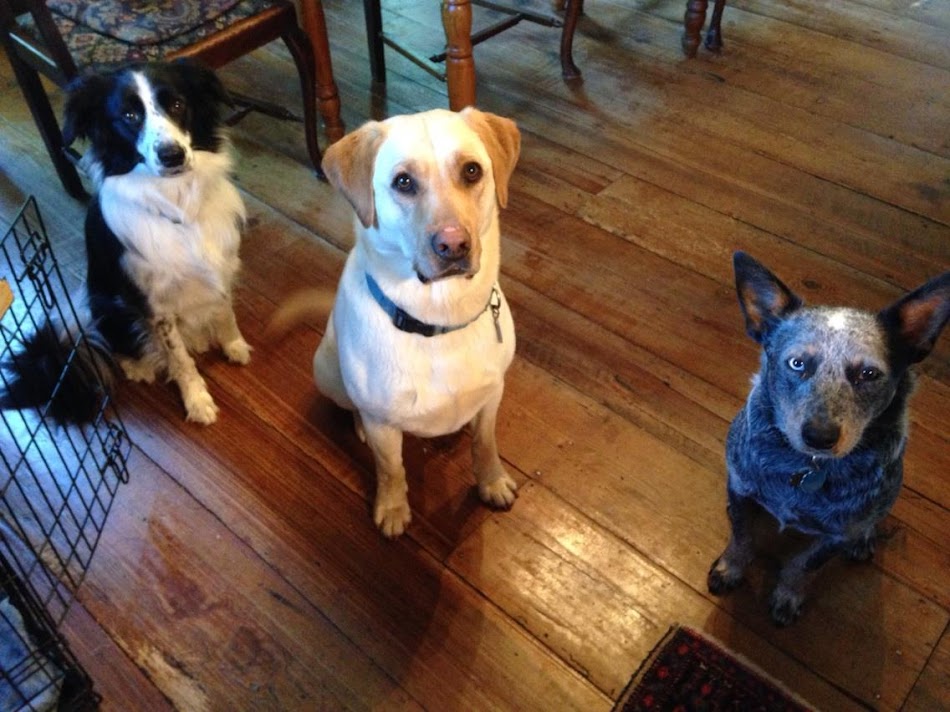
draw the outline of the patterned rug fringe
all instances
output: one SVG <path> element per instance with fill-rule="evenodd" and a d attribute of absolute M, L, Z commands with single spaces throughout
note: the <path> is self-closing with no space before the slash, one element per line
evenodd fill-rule
<path fill-rule="evenodd" d="M 740 710 L 744 712 L 817 712 L 816 708 L 740 654 L 733 652 L 719 640 L 690 628 L 673 625 L 641 664 L 615 703 L 612 712 L 651 712 Z"/>

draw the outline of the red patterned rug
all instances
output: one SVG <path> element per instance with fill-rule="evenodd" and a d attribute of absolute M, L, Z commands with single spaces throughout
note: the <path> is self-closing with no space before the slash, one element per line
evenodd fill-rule
<path fill-rule="evenodd" d="M 739 712 L 806 712 L 813 709 L 747 661 L 740 661 L 721 645 L 688 628 L 673 626 L 643 663 L 628 684 L 613 708 L 613 712 L 715 712 L 727 710 Z"/>

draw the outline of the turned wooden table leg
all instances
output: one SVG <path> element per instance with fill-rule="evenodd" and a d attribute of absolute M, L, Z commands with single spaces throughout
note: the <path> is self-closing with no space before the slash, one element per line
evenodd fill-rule
<path fill-rule="evenodd" d="M 442 20 L 446 38 L 446 77 L 450 110 L 457 111 L 475 104 L 476 96 L 476 83 L 474 61 L 472 54 L 471 34 L 472 24 L 472 8 L 469 0 L 442 0 Z"/>
<path fill-rule="evenodd" d="M 324 13 L 321 0 L 302 0 L 300 4 L 302 27 L 310 39 L 316 62 L 316 94 L 320 113 L 323 119 L 328 139 L 331 143 L 341 138 L 344 133 L 344 126 L 341 119 L 339 93 L 334 80 Z"/>
<path fill-rule="evenodd" d="M 714 9 L 711 18 L 705 41 L 705 47 L 711 51 L 718 52 L 722 49 L 722 42 L 720 25 L 725 3 L 725 0 L 715 0 Z"/>
<path fill-rule="evenodd" d="M 682 47 L 685 54 L 690 58 L 695 57 L 699 46 L 701 33 L 705 20 L 708 3 L 708 0 L 688 0 L 684 21 L 684 31 L 682 39 Z"/>
<path fill-rule="evenodd" d="M 565 13 L 564 24 L 562 31 L 560 50 L 560 58 L 562 69 L 562 76 L 566 79 L 572 79 L 581 76 L 580 71 L 574 62 L 572 53 L 573 39 L 579 17 L 583 8 L 583 0 L 566 0 L 563 6 Z"/>
<path fill-rule="evenodd" d="M 369 57 L 372 80 L 377 83 L 384 83 L 386 78 L 384 44 L 381 37 L 382 29 L 381 0 L 364 0 L 364 10 L 368 39 Z"/>

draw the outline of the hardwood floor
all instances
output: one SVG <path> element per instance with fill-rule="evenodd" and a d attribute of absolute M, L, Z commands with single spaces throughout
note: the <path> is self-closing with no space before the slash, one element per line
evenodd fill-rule
<path fill-rule="evenodd" d="M 757 365 L 757 346 L 745 336 L 732 281 L 730 253 L 741 248 L 762 259 L 811 303 L 851 303 L 877 309 L 950 265 L 950 4 L 936 0 L 728 0 L 723 22 L 724 51 L 686 60 L 679 49 L 684 0 L 590 1 L 573 46 L 584 81 L 567 84 L 559 77 L 558 31 L 525 24 L 476 48 L 480 107 L 515 119 L 523 132 L 523 151 L 503 216 L 503 285 L 515 316 L 519 344 L 498 422 L 501 455 L 522 488 L 511 512 L 492 512 L 479 504 L 471 483 L 468 434 L 406 444 L 413 522 L 403 538 L 386 542 L 371 522 L 372 460 L 345 416 L 316 393 L 309 370 L 321 323 L 274 346 L 262 341 L 262 328 L 278 301 L 299 287 L 335 284 L 352 239 L 350 206 L 309 171 L 301 127 L 251 116 L 234 130 L 238 180 L 250 211 L 238 312 L 243 331 L 256 350 L 250 367 L 236 368 L 211 355 L 199 360 L 222 413 L 208 429 L 187 424 L 172 386 L 123 386 L 119 405 L 135 445 L 130 483 L 121 487 L 94 559 L 64 626 L 73 647 L 103 696 L 103 710 L 608 710 L 630 676 L 672 623 L 686 623 L 720 639 L 823 710 L 950 709 L 950 335 L 921 367 L 902 493 L 885 527 L 891 534 L 868 566 L 835 561 L 823 569 L 801 621 L 789 629 L 773 628 L 766 609 L 775 562 L 759 560 L 747 585 L 723 600 L 707 594 L 706 571 L 727 540 L 723 439 Z M 81 207 L 62 192 L 5 59 L 0 64 L 0 227 L 29 194 L 37 195 L 60 260 L 77 280 L 83 272 Z M 387 53 L 388 84 L 371 88 L 361 3 L 324 0 L 346 127 L 374 118 L 446 105 L 445 87 L 394 52 Z M 227 85 L 293 107 L 300 101 L 290 57 L 276 45 L 224 70 Z M 386 0 L 384 27 L 427 52 L 440 50 L 438 2 Z"/>

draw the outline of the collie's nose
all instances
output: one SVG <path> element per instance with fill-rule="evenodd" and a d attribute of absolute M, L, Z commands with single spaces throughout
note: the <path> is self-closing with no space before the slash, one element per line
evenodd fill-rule
<path fill-rule="evenodd" d="M 803 425 L 801 433 L 803 441 L 808 447 L 818 450 L 831 450 L 837 443 L 840 436 L 840 427 L 836 424 L 832 422 L 823 420 L 813 420 L 807 422 Z"/>
<path fill-rule="evenodd" d="M 431 236 L 431 245 L 434 252 L 441 260 L 452 261 L 461 260 L 471 252 L 471 241 L 467 230 L 457 225 L 451 225 L 441 228 Z"/>
<path fill-rule="evenodd" d="M 158 145 L 156 149 L 156 156 L 163 167 L 170 168 L 174 168 L 182 166 L 185 160 L 185 149 L 177 143 L 171 142 Z"/>

